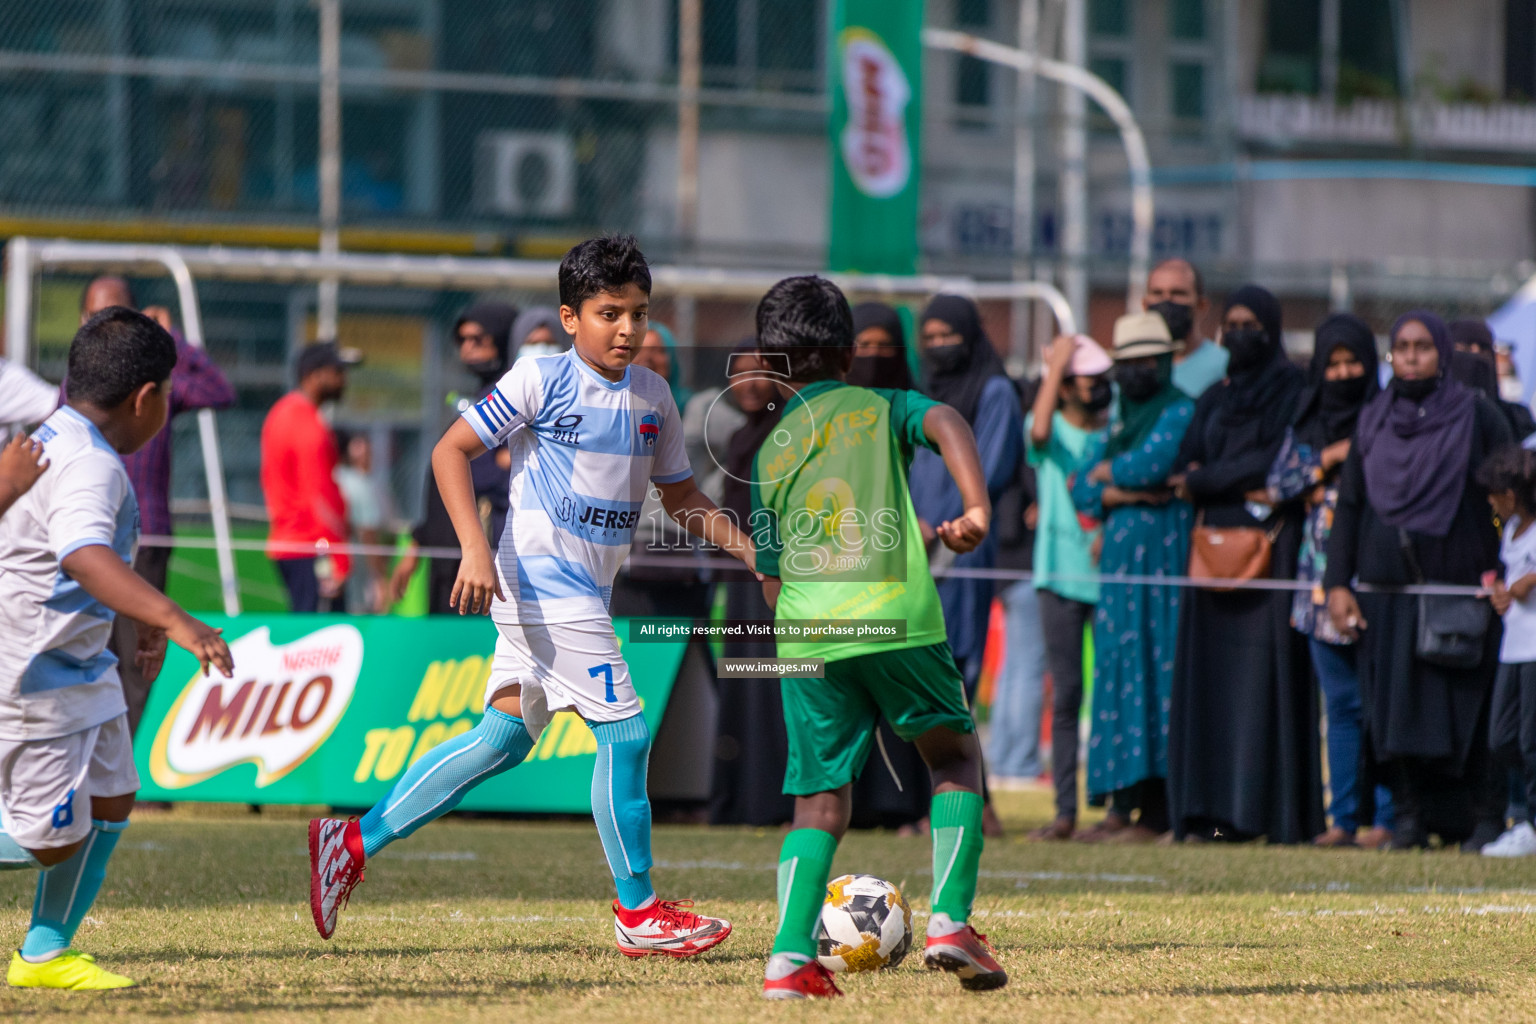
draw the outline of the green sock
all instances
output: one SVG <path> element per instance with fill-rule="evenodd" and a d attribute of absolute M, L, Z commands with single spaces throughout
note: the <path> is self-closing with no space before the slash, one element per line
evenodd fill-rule
<path fill-rule="evenodd" d="M 984 802 L 980 795 L 970 791 L 956 790 L 936 794 L 932 801 L 930 819 L 933 842 L 933 866 L 934 886 L 931 903 L 933 913 L 946 913 L 955 923 L 964 923 L 968 918 L 976 892 L 978 865 L 983 846 L 982 821 Z"/>
<path fill-rule="evenodd" d="M 825 897 L 832 862 L 838 841 L 832 834 L 816 829 L 797 829 L 787 834 L 781 848 L 777 887 L 780 918 L 772 953 L 797 953 L 812 959 L 816 953 L 816 930 Z"/>

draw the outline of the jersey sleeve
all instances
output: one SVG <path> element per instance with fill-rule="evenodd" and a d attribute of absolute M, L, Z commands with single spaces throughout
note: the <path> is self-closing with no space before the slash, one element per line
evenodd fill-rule
<path fill-rule="evenodd" d="M 779 576 L 782 542 L 778 527 L 778 515 L 774 509 L 764 504 L 761 482 L 752 482 L 749 487 L 751 498 L 751 509 L 746 530 L 755 550 L 755 571 L 768 576 Z"/>
<path fill-rule="evenodd" d="M 46 420 L 60 404 L 60 388 L 43 380 L 18 363 L 0 357 L 0 422 L 22 424 L 36 424 Z"/>
<path fill-rule="evenodd" d="M 489 393 L 463 413 L 463 417 L 487 448 L 498 448 L 517 429 L 535 420 L 542 404 L 542 382 L 536 360 L 526 359 L 514 364 Z"/>
<path fill-rule="evenodd" d="M 48 546 L 60 562 L 79 548 L 95 545 L 114 546 L 119 510 L 128 496 L 129 482 L 125 471 L 109 462 L 109 456 L 93 454 L 88 457 L 75 460 L 58 474 L 48 501 L 47 516 Z"/>
<path fill-rule="evenodd" d="M 887 400 L 890 406 L 890 421 L 892 431 L 910 454 L 918 446 L 937 451 L 937 445 L 926 437 L 923 428 L 923 419 L 929 410 L 941 404 L 913 390 L 882 389 L 870 389 Z"/>
<path fill-rule="evenodd" d="M 676 483 L 686 479 L 693 474 L 686 452 L 681 414 L 669 392 L 664 399 L 660 410 L 662 418 L 650 479 L 655 483 L 664 484 Z"/>

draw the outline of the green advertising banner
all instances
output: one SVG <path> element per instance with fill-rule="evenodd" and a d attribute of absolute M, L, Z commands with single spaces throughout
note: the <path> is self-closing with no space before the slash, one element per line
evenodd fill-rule
<path fill-rule="evenodd" d="M 142 784 L 140 799 L 366 807 L 382 797 L 412 762 L 440 742 L 473 728 L 480 718 L 497 630 L 485 617 L 361 618 L 312 615 L 246 615 L 235 618 L 208 616 L 209 623 L 223 627 L 234 658 L 234 677 L 203 676 L 191 656 L 173 646 L 153 691 L 135 740 L 135 757 Z M 522 765 L 475 788 L 462 803 L 464 809 L 572 813 L 589 812 L 596 743 L 584 721 L 568 712 L 555 715 Z M 685 643 L 627 644 L 627 620 L 614 624 L 651 732 L 656 734 L 683 657 Z"/>
<path fill-rule="evenodd" d="M 917 271 L 918 238 L 923 0 L 836 0 L 832 24 L 829 74 L 832 181 L 829 262 L 831 271 L 910 275 Z"/>

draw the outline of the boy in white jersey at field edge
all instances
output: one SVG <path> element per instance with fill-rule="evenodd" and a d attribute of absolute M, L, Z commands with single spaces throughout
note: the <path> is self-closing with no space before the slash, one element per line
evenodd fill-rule
<path fill-rule="evenodd" d="M 113 989 L 135 984 L 72 948 L 73 936 L 96 899 L 117 840 L 126 827 L 138 784 L 116 658 L 108 647 L 115 614 L 131 614 L 138 628 L 137 663 L 147 681 L 157 677 L 170 639 L 196 656 L 206 673 L 211 665 L 230 676 L 230 652 L 217 631 L 196 620 L 131 570 L 139 529 L 138 506 L 120 456 L 137 450 L 163 428 L 176 345 L 164 328 L 133 310 L 111 306 L 82 325 L 69 350 L 67 402 L 34 432 L 48 466 L 0 519 L 0 711 L 0 870 L 40 869 L 29 932 L 8 966 L 7 981 L 13 987 Z"/>
<path fill-rule="evenodd" d="M 631 364 L 648 330 L 650 272 L 633 237 L 596 238 L 577 245 L 563 258 L 559 272 L 562 325 L 575 341 L 566 353 L 519 360 L 489 395 L 466 411 L 434 448 L 432 468 L 464 554 L 450 600 L 461 614 L 490 612 L 499 633 L 479 726 L 434 748 L 419 759 L 360 821 L 317 819 L 310 824 L 312 911 L 322 938 L 333 935 L 338 910 L 361 877 L 366 858 L 455 807 L 473 786 L 520 764 L 555 711 L 573 710 L 587 722 L 599 746 L 592 787 L 593 814 L 617 891 L 615 931 L 617 946 L 626 956 L 693 956 L 725 940 L 731 925 L 657 898 L 649 880 L 651 813 L 645 786 L 650 737 L 608 610 L 614 576 L 627 554 L 648 487 L 657 485 L 667 514 L 691 532 L 753 566 L 754 554 L 746 535 L 698 489 L 683 450 L 682 418 L 664 378 Z M 500 546 L 493 556 L 482 530 L 473 492 L 470 461 L 505 443 L 512 457 L 509 510 Z"/>

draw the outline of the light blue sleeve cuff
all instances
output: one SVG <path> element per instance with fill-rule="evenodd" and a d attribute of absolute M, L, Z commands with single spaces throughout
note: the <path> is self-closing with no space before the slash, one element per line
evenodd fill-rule
<path fill-rule="evenodd" d="M 73 541 L 58 553 L 58 561 L 62 562 L 71 554 L 84 547 L 100 545 L 115 550 L 111 538 L 84 538 Z"/>
<path fill-rule="evenodd" d="M 694 472 L 690 468 L 677 473 L 664 475 L 653 475 L 651 478 L 652 482 L 660 484 L 670 484 L 680 482 L 692 476 Z"/>

